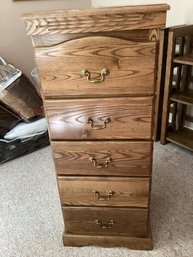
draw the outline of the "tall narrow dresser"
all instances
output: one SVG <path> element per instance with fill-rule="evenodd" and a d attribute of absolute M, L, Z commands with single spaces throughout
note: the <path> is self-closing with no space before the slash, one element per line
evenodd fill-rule
<path fill-rule="evenodd" d="M 152 249 L 152 239 L 150 225 L 150 204 L 153 144 L 153 128 L 157 65 L 159 49 L 159 30 L 165 26 L 166 12 L 169 8 L 167 4 L 155 5 L 110 8 L 75 10 L 64 10 L 28 13 L 22 16 L 26 23 L 27 33 L 32 38 L 38 70 L 40 75 L 42 96 L 49 127 L 49 132 L 59 191 L 65 227 L 63 241 L 65 246 L 77 246 L 96 245 L 105 247 L 124 246 L 133 249 L 141 249 L 148 250 Z"/>

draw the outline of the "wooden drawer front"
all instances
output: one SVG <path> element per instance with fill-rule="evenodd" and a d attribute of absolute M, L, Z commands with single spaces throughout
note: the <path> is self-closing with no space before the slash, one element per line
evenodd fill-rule
<path fill-rule="evenodd" d="M 59 191 L 60 191 L 61 203 L 64 205 L 73 205 L 104 206 L 109 206 L 142 207 L 148 207 L 149 183 L 149 178 L 112 178 L 90 177 L 59 177 L 58 181 Z"/>
<path fill-rule="evenodd" d="M 148 217 L 148 209 L 143 209 L 121 208 L 89 207 L 63 207 L 63 212 L 65 223 L 65 229 L 66 233 L 79 234 L 112 235 L 126 235 L 135 236 L 133 235 L 143 236 L 147 235 Z"/>
<path fill-rule="evenodd" d="M 152 94 L 154 91 L 154 84 L 155 80 L 154 75 L 155 71 L 156 49 L 156 42 L 148 42 L 142 43 L 109 37 L 97 36 L 99 37 L 86 37 L 69 41 L 52 47 L 36 48 L 36 57 L 39 68 L 43 93 L 46 96 L 66 97 L 73 96 L 73 97 L 93 95 L 103 96 L 128 94 Z M 86 69 L 90 72 L 90 80 L 100 80 L 100 73 L 104 68 L 108 68 L 110 70 L 110 74 L 106 76 L 103 82 L 97 83 L 90 83 L 86 78 L 81 75 L 81 70 Z"/>
<path fill-rule="evenodd" d="M 56 169 L 57 173 L 61 175 L 88 175 L 90 176 L 94 175 L 127 176 L 148 176 L 151 174 L 152 158 L 152 142 L 138 142 L 140 141 L 132 142 L 127 141 L 91 142 L 61 142 L 53 141 L 52 146 L 54 157 Z"/>
<path fill-rule="evenodd" d="M 62 140 L 69 139 L 73 140 L 78 139 L 84 140 L 89 139 L 151 139 L 152 135 L 152 97 L 143 97 L 139 98 L 118 98 L 110 99 L 110 98 L 70 100 L 45 101 L 50 133 L 52 139 L 57 139 Z M 93 121 L 93 129 L 91 123 L 86 122 L 89 119 Z M 105 119 L 110 121 L 105 124 Z M 102 128 L 105 126 L 106 124 L 106 128 Z"/>

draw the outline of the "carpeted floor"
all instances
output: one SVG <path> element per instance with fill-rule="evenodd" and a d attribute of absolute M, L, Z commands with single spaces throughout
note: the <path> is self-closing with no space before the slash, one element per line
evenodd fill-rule
<path fill-rule="evenodd" d="M 146 251 L 135 251 L 124 248 L 112 248 L 86 247 L 79 248 L 63 247 L 62 242 L 63 224 L 58 195 L 50 147 L 48 147 L 26 156 L 0 166 L 0 257 L 99 257 L 148 257 L 152 256 L 161 257 L 193 257 L 193 154 L 189 152 L 171 144 L 164 146 L 157 144 L 155 146 L 152 197 L 152 227 L 154 242 L 154 250 L 150 252 Z"/>

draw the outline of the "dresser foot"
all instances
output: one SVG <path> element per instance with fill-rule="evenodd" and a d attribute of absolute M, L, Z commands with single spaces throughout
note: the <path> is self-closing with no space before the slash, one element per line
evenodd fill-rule
<path fill-rule="evenodd" d="M 147 237 L 137 237 L 117 236 L 103 236 L 83 235 L 68 234 L 64 233 L 63 236 L 63 240 L 64 246 L 80 247 L 85 246 L 90 246 L 111 247 L 126 247 L 130 249 L 137 250 L 152 250 L 153 248 L 153 244 L 152 239 L 151 232 L 150 229 Z"/>

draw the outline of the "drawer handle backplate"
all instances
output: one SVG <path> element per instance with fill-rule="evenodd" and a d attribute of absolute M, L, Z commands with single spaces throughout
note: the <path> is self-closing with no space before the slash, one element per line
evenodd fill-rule
<path fill-rule="evenodd" d="M 94 124 L 94 120 L 93 122 L 92 118 L 88 118 L 86 121 L 87 124 L 90 124 L 90 127 L 95 130 L 105 129 L 106 128 L 106 124 L 111 122 L 111 120 L 108 116 L 108 118 L 106 118 L 103 120 L 103 124 L 98 126 L 95 126 Z"/>
<path fill-rule="evenodd" d="M 104 168 L 108 168 L 110 161 L 111 163 L 111 158 L 109 157 L 107 157 L 104 164 L 98 164 L 96 159 L 93 157 L 89 157 L 89 161 L 93 164 L 93 166 L 99 169 Z"/>
<path fill-rule="evenodd" d="M 87 81 L 89 81 L 91 83 L 100 83 L 104 81 L 106 76 L 107 76 L 111 73 L 110 72 L 108 68 L 103 68 L 101 72 L 100 72 L 98 76 L 92 79 L 91 78 L 91 73 L 86 69 L 81 70 L 81 75 L 87 79 Z"/>
<path fill-rule="evenodd" d="M 103 223 L 103 222 L 99 220 L 95 220 L 95 223 L 101 227 L 103 229 L 111 229 L 114 223 L 113 219 L 112 221 L 111 219 L 109 223 Z"/>
<path fill-rule="evenodd" d="M 102 201 L 106 201 L 110 200 L 114 193 L 113 191 L 109 191 L 107 195 L 99 195 L 101 194 L 97 191 L 93 191 L 93 195 L 97 197 L 98 200 Z"/>

